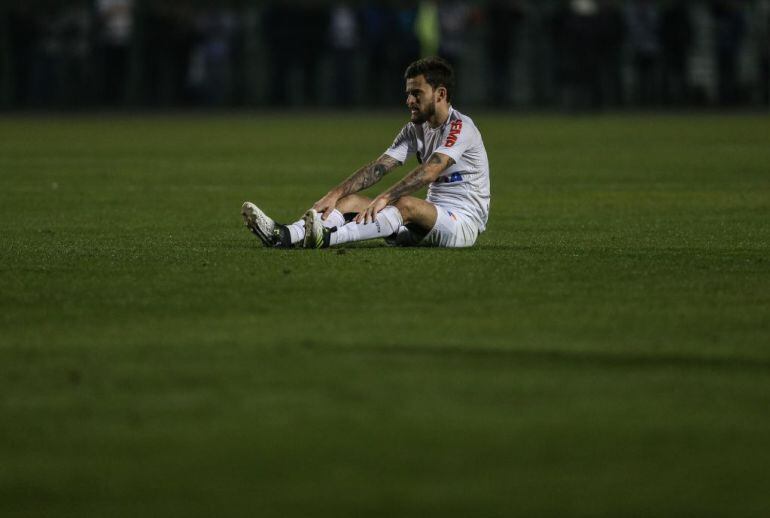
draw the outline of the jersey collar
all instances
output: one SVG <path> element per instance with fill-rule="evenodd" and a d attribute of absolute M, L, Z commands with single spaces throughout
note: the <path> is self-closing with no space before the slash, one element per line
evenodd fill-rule
<path fill-rule="evenodd" d="M 445 128 L 447 124 L 449 124 L 452 118 L 452 116 L 455 110 L 454 109 L 452 105 L 450 105 L 448 111 L 448 115 L 446 120 L 440 127 L 441 129 Z"/>
<path fill-rule="evenodd" d="M 450 105 L 448 110 L 448 114 L 447 118 L 444 123 L 439 126 L 433 129 L 428 122 L 424 123 L 430 131 L 443 131 L 447 125 L 451 121 L 453 113 L 455 112 L 454 108 Z"/>

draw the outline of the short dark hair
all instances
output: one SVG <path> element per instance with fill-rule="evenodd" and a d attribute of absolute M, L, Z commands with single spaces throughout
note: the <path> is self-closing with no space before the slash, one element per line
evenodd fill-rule
<path fill-rule="evenodd" d="M 435 89 L 442 85 L 447 91 L 447 102 L 451 101 L 453 90 L 454 92 L 455 80 L 454 71 L 451 65 L 445 60 L 439 57 L 435 56 L 420 59 L 410 64 L 407 68 L 404 75 L 404 79 L 411 79 L 423 74 L 425 81 Z"/>

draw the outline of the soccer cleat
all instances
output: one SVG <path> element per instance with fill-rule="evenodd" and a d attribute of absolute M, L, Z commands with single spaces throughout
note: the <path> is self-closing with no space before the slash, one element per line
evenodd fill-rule
<path fill-rule="evenodd" d="M 305 214 L 303 218 L 305 226 L 305 235 L 303 241 L 303 248 L 326 248 L 330 246 L 330 238 L 331 230 L 323 226 L 322 218 L 315 209 L 310 209 Z"/>
<path fill-rule="evenodd" d="M 271 247 L 275 246 L 279 240 L 276 237 L 276 223 L 255 205 L 250 202 L 245 202 L 242 207 L 241 213 L 246 227 L 261 240 L 264 246 Z"/>

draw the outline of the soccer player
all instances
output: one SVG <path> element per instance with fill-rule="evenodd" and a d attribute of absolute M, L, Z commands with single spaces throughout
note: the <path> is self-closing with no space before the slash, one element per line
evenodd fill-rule
<path fill-rule="evenodd" d="M 489 165 L 481 135 L 471 119 L 454 109 L 451 103 L 454 86 L 454 74 L 451 66 L 440 57 L 417 60 L 406 69 L 406 103 L 412 117 L 382 156 L 361 168 L 318 200 L 302 219 L 290 225 L 277 224 L 250 201 L 243 204 L 242 213 L 245 224 L 266 246 L 290 247 L 301 243 L 304 248 L 321 248 L 383 237 L 391 244 L 407 246 L 469 247 L 473 245 L 487 223 L 490 199 Z M 419 164 L 400 181 L 373 199 L 357 194 L 381 180 L 383 176 L 404 163 L 410 154 L 415 154 Z M 425 186 L 429 186 L 426 200 L 409 195 Z"/>

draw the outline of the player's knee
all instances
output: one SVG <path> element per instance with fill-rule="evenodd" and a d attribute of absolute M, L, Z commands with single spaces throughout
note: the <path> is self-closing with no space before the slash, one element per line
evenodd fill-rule
<path fill-rule="evenodd" d="M 351 204 L 350 196 L 345 196 L 347 197 L 342 198 L 337 201 L 336 206 L 337 210 L 338 210 L 343 213 L 348 212 L 348 209 Z"/>
<path fill-rule="evenodd" d="M 360 196 L 355 194 L 352 194 L 338 200 L 336 207 L 339 211 L 343 213 L 354 212 L 359 212 L 368 205 L 368 200 L 367 200 Z"/>
<path fill-rule="evenodd" d="M 396 201 L 395 206 L 399 211 L 404 221 L 409 221 L 414 214 L 415 206 L 414 200 L 408 197 L 403 197 Z"/>

